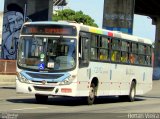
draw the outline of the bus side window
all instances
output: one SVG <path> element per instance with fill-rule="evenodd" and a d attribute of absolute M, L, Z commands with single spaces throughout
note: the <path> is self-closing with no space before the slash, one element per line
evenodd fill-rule
<path fill-rule="evenodd" d="M 151 54 L 152 50 L 151 52 L 151 46 L 146 46 L 146 50 L 145 48 L 146 52 L 146 65 L 151 66 L 152 62 L 152 52 Z"/>
<path fill-rule="evenodd" d="M 99 55 L 98 53 L 99 57 L 98 55 L 100 61 L 106 61 L 110 59 L 108 59 L 109 57 L 109 42 L 110 38 L 105 36 L 100 36 L 99 39 L 99 44 L 97 50 L 98 48 L 98 51 Z"/>
<path fill-rule="evenodd" d="M 82 43 L 83 41 L 82 52 L 82 57 L 85 62 L 88 62 L 89 60 L 89 39 L 87 38 L 83 38 Z"/>
<path fill-rule="evenodd" d="M 128 58 L 129 46 L 129 42 L 125 41 L 122 41 L 121 44 L 121 52 L 122 50 L 121 55 L 121 62 L 124 63 L 128 63 Z"/>
<path fill-rule="evenodd" d="M 130 45 L 130 51 L 131 53 L 129 55 L 129 59 L 131 64 L 138 64 L 138 44 L 136 42 L 132 42 Z"/>

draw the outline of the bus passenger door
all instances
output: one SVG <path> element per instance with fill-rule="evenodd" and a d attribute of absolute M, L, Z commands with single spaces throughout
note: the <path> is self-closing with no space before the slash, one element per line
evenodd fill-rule
<path fill-rule="evenodd" d="M 85 37 L 81 36 L 79 42 L 79 68 L 88 67 L 89 63 L 89 47 L 90 41 L 88 37 Z"/>
<path fill-rule="evenodd" d="M 87 88 L 88 83 L 90 78 L 90 73 L 91 69 L 90 71 L 89 67 L 90 53 L 89 55 L 90 47 L 90 35 L 89 33 L 81 32 L 80 31 L 79 44 L 79 50 L 78 48 L 79 52 L 78 50 L 79 54 L 78 53 L 79 57 L 79 63 L 78 78 L 78 82 L 82 82 L 79 84 L 82 84 L 78 86 L 79 90 L 86 90 Z M 84 89 L 84 85 L 86 85 L 85 87 Z"/>

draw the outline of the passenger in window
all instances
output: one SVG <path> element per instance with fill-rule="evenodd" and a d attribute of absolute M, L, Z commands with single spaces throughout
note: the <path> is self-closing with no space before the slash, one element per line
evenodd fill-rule
<path fill-rule="evenodd" d="M 117 57 L 117 51 L 112 51 L 111 57 L 111 61 L 116 61 Z"/>
<path fill-rule="evenodd" d="M 121 45 L 122 45 L 120 41 L 118 41 L 118 50 L 121 50 Z"/>
<path fill-rule="evenodd" d="M 143 64 L 142 58 L 139 56 L 138 58 L 139 64 Z"/>
<path fill-rule="evenodd" d="M 117 62 L 120 62 L 121 54 L 120 52 L 117 52 L 116 59 Z"/>
<path fill-rule="evenodd" d="M 121 62 L 126 63 L 127 63 L 128 58 L 128 54 L 126 53 L 122 53 Z"/>
<path fill-rule="evenodd" d="M 116 62 L 120 62 L 121 56 L 120 52 L 118 51 L 113 51 L 111 55 L 111 60 Z"/>
<path fill-rule="evenodd" d="M 129 59 L 131 64 L 134 64 L 135 62 L 135 58 L 134 54 L 130 54 L 130 55 Z"/>
<path fill-rule="evenodd" d="M 105 56 L 101 53 L 100 54 L 100 60 L 105 60 Z"/>
<path fill-rule="evenodd" d="M 91 48 L 91 59 L 97 59 L 97 53 L 95 48 Z"/>
<path fill-rule="evenodd" d="M 127 46 L 127 50 L 130 51 L 130 43 L 128 41 Z"/>
<path fill-rule="evenodd" d="M 100 60 L 107 60 L 107 54 L 106 56 L 105 52 L 100 52 Z"/>
<path fill-rule="evenodd" d="M 108 48 L 111 49 L 111 44 L 110 46 L 111 41 L 109 37 L 108 40 Z"/>
<path fill-rule="evenodd" d="M 151 58 L 152 57 L 148 56 L 146 58 L 146 63 L 147 65 L 151 65 Z"/>

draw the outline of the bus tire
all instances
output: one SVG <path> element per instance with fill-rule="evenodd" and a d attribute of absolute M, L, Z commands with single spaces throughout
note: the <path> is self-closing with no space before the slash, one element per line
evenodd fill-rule
<path fill-rule="evenodd" d="M 133 80 L 130 88 L 130 91 L 128 96 L 128 100 L 129 102 L 133 102 L 135 100 L 136 90 L 136 84 Z"/>
<path fill-rule="evenodd" d="M 37 103 L 42 104 L 43 104 L 47 103 L 48 99 L 48 96 L 44 95 L 35 94 L 35 96 Z"/>
<path fill-rule="evenodd" d="M 90 105 L 94 104 L 96 96 L 96 87 L 94 83 L 91 83 L 89 92 L 89 96 L 87 97 L 87 101 L 88 105 Z"/>
<path fill-rule="evenodd" d="M 130 88 L 129 95 L 120 95 L 119 98 L 120 100 L 132 102 L 135 100 L 136 90 L 136 84 L 133 80 Z"/>

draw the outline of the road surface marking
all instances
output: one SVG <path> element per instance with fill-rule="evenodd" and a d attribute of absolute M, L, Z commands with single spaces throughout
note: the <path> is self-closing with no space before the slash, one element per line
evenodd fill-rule
<path fill-rule="evenodd" d="M 33 108 L 25 108 L 15 109 L 11 109 L 15 111 L 22 110 L 28 110 L 41 109 L 45 109 L 49 107 L 35 107 Z"/>

